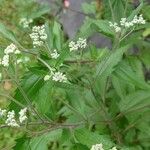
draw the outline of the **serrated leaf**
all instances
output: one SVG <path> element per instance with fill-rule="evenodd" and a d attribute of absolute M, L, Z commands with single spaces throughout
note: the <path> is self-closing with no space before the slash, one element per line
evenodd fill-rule
<path fill-rule="evenodd" d="M 150 100 L 150 90 L 139 90 L 141 91 L 137 91 L 133 93 L 128 95 L 123 99 L 121 100 L 119 104 L 119 109 L 120 107 L 121 112 L 123 112 L 127 111 L 131 109 L 134 109 L 134 107 L 138 107 L 139 104 L 139 107 L 142 103 L 142 106 L 150 105 L 149 98 Z"/>
<path fill-rule="evenodd" d="M 125 81 L 130 83 L 131 84 L 132 84 L 137 87 L 141 89 L 150 89 L 150 86 L 145 82 L 143 78 L 139 77 L 132 69 L 129 65 L 128 63 L 124 62 L 122 62 L 117 68 L 115 71 L 115 75 L 119 76 L 117 77 L 123 79 Z"/>
<path fill-rule="evenodd" d="M 8 39 L 18 45 L 20 45 L 16 38 L 15 39 L 15 35 L 8 29 L 6 27 L 4 24 L 0 23 L 0 33 L 7 39 Z"/>
<path fill-rule="evenodd" d="M 98 144 L 102 143 L 104 146 L 104 148 L 108 148 L 107 149 L 112 147 L 114 145 L 110 138 L 108 137 L 110 136 L 105 135 L 101 135 L 97 133 L 91 132 L 88 130 L 84 128 L 83 129 L 79 129 L 75 130 L 74 134 L 75 134 L 76 139 L 82 144 L 88 146 L 86 147 L 90 148 L 93 146 L 91 145 Z"/>
<path fill-rule="evenodd" d="M 45 134 L 44 135 L 32 138 L 29 145 L 30 145 L 31 150 L 48 150 L 48 145 L 47 145 L 49 142 L 56 141 L 61 138 L 62 134 L 62 130 L 60 129 L 56 130 L 55 130 Z"/>

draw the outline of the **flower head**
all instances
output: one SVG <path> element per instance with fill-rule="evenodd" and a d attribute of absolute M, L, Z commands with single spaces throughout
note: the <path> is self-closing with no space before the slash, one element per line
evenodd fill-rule
<path fill-rule="evenodd" d="M 5 109 L 1 109 L 0 107 L 0 118 L 6 115 L 7 110 Z"/>
<path fill-rule="evenodd" d="M 55 72 L 52 77 L 52 80 L 58 82 L 66 82 L 67 80 L 66 75 L 60 72 Z"/>
<path fill-rule="evenodd" d="M 97 145 L 93 145 L 91 149 L 92 150 L 105 150 L 103 148 L 103 144 L 95 144 Z"/>
<path fill-rule="evenodd" d="M 70 51 L 77 51 L 77 50 L 86 48 L 87 44 L 87 40 L 82 38 L 80 38 L 76 41 L 78 42 L 71 41 L 69 44 Z"/>
<path fill-rule="evenodd" d="M 74 51 L 78 50 L 78 45 L 73 41 L 72 40 L 69 44 L 70 51 Z"/>
<path fill-rule="evenodd" d="M 51 52 L 51 56 L 53 59 L 57 59 L 60 55 L 57 51 L 56 48 L 53 52 L 52 54 Z"/>
<path fill-rule="evenodd" d="M 85 48 L 86 48 L 87 44 L 87 40 L 82 38 L 79 38 L 77 42 L 78 48 L 82 48 L 80 49 Z"/>
<path fill-rule="evenodd" d="M 29 26 L 33 21 L 32 19 L 22 18 L 21 17 L 19 24 L 24 28 L 28 28 Z"/>
<path fill-rule="evenodd" d="M 9 65 L 9 54 L 8 56 L 7 54 L 3 56 L 1 64 L 5 67 L 8 67 Z"/>
<path fill-rule="evenodd" d="M 5 122 L 8 126 L 15 127 L 19 127 L 19 125 L 16 121 L 15 118 L 15 114 L 14 110 L 10 111 L 9 111 L 7 115 L 7 118 Z"/>
<path fill-rule="evenodd" d="M 33 41 L 33 43 L 34 47 L 38 46 L 42 46 L 43 45 L 45 40 L 47 39 L 47 35 L 45 30 L 45 26 L 43 25 L 41 26 L 34 26 L 32 29 L 32 34 L 31 32 L 30 36 Z"/>
<path fill-rule="evenodd" d="M 120 28 L 116 22 L 115 23 L 109 22 L 109 26 L 113 28 L 115 31 L 117 33 L 121 31 L 121 26 Z"/>
<path fill-rule="evenodd" d="M 27 118 L 26 114 L 27 112 L 27 108 L 23 108 L 25 109 L 21 109 L 19 113 L 19 119 L 20 123 L 23 123 Z"/>
<path fill-rule="evenodd" d="M 50 75 L 46 75 L 44 78 L 44 81 L 48 81 L 51 77 Z"/>

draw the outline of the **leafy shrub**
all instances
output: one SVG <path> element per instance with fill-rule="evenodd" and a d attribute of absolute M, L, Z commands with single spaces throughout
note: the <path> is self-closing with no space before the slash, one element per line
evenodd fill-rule
<path fill-rule="evenodd" d="M 148 21 L 150 18 L 148 11 L 149 5 L 141 0 L 138 6 L 134 8 L 133 3 L 122 0 L 118 1 L 114 0 L 92 2 L 92 4 L 83 4 L 83 13 L 86 17 L 84 22 L 73 40 L 68 39 L 65 35 L 59 22 L 57 17 L 49 17 L 48 13 L 50 9 L 46 6 L 40 6 L 32 1 L 21 2 L 16 0 L 14 4 L 21 4 L 22 6 L 16 14 L 17 20 L 13 26 L 6 27 L 4 24 L 9 24 L 4 20 L 0 25 L 0 33 L 3 38 L 1 46 L 1 83 L 9 84 L 2 89 L 0 95 L 7 98 L 10 102 L 7 108 L 0 108 L 1 129 L 5 131 L 5 128 L 10 128 L 20 133 L 15 140 L 15 144 L 12 146 L 14 150 L 45 150 L 49 149 L 82 150 L 104 150 L 114 150 L 118 149 L 125 150 L 149 150 L 150 127 L 149 112 L 150 102 L 149 103 L 150 96 L 149 73 L 149 67 L 150 63 L 149 58 L 149 25 Z M 96 33 L 104 34 L 108 39 L 112 41 L 112 48 L 98 48 L 90 41 L 90 37 Z M 15 34 L 11 31 L 14 27 Z M 9 87 L 13 83 L 13 88 Z M 10 93 L 6 90 L 11 89 Z M 71 8 L 63 8 L 68 10 Z"/>

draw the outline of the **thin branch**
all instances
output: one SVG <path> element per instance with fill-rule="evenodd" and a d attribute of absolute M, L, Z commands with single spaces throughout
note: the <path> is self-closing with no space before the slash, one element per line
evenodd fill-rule
<path fill-rule="evenodd" d="M 109 6 L 111 11 L 113 22 L 115 22 L 115 17 L 112 5 L 111 0 L 107 0 L 109 1 Z"/>
<path fill-rule="evenodd" d="M 6 97 L 7 98 L 11 100 L 21 107 L 23 108 L 27 107 L 21 103 L 12 97 L 12 96 L 1 93 L 0 92 L 0 96 Z"/>

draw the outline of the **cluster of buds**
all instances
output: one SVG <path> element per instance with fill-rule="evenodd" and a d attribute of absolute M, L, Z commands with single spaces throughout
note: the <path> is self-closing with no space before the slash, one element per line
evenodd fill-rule
<path fill-rule="evenodd" d="M 34 21 L 32 19 L 22 18 L 21 17 L 19 24 L 24 28 L 29 28 L 29 25 Z"/>
<path fill-rule="evenodd" d="M 44 78 L 44 81 L 47 81 L 51 79 L 51 77 L 53 81 L 60 82 L 67 82 L 67 78 L 66 75 L 61 72 L 57 71 L 59 72 L 56 72 L 52 71 L 50 75 L 46 75 Z"/>
<path fill-rule="evenodd" d="M 57 51 L 56 48 L 53 52 L 52 54 L 51 52 L 51 56 L 53 59 L 57 59 L 60 55 Z"/>
<path fill-rule="evenodd" d="M 91 150 L 104 150 L 103 145 L 104 144 L 99 143 L 101 144 L 96 144 L 92 146 Z M 117 148 L 115 147 L 112 148 L 108 150 L 117 150 Z"/>
<path fill-rule="evenodd" d="M 21 53 L 13 43 L 11 44 L 4 50 L 4 54 L 5 54 L 0 62 L 0 64 L 4 66 L 4 67 L 8 67 L 9 65 L 10 58 L 10 54 L 16 54 L 17 55 Z"/>
<path fill-rule="evenodd" d="M 121 30 L 123 27 L 127 29 L 128 28 L 132 27 L 136 25 L 145 24 L 146 22 L 143 17 L 142 15 L 136 16 L 138 15 L 134 16 L 133 20 L 129 21 L 128 22 L 127 18 L 121 18 L 120 22 L 120 26 L 119 24 L 115 22 L 116 23 L 109 22 L 110 27 L 112 27 L 115 31 L 116 32 L 121 32 Z"/>
<path fill-rule="evenodd" d="M 78 42 L 71 41 L 69 44 L 69 47 L 70 51 L 77 51 L 77 50 L 86 48 L 87 44 L 87 40 L 82 38 L 80 38 L 76 41 Z"/>
<path fill-rule="evenodd" d="M 16 120 L 16 115 L 14 110 L 6 112 L 8 111 L 5 109 L 0 109 L 0 119 L 3 118 L 7 117 L 6 118 L 5 123 L 7 126 L 14 127 L 20 127 L 20 123 L 21 125 L 26 119 L 27 121 L 27 114 L 26 116 L 27 110 L 27 108 L 23 108 L 25 109 L 21 109 L 19 113 L 19 121 Z"/>
<path fill-rule="evenodd" d="M 43 25 L 41 26 L 34 26 L 32 29 L 32 34 L 31 32 L 30 36 L 33 41 L 33 45 L 34 47 L 38 46 L 42 46 L 43 45 L 45 40 L 47 39 L 47 35 L 45 30 L 45 26 Z"/>
<path fill-rule="evenodd" d="M 50 71 L 51 72 L 44 77 L 44 81 L 47 81 L 51 79 L 54 81 L 59 82 L 67 82 L 67 78 L 66 75 L 61 72 L 57 71 L 56 70 L 56 69 L 49 66 Z"/>
<path fill-rule="evenodd" d="M 121 18 L 120 25 L 126 28 L 129 28 L 137 24 L 137 25 L 140 24 L 145 24 L 146 22 L 143 18 L 143 17 L 141 14 L 138 18 L 137 14 L 136 17 L 135 15 L 132 21 L 127 21 L 127 18 Z"/>

